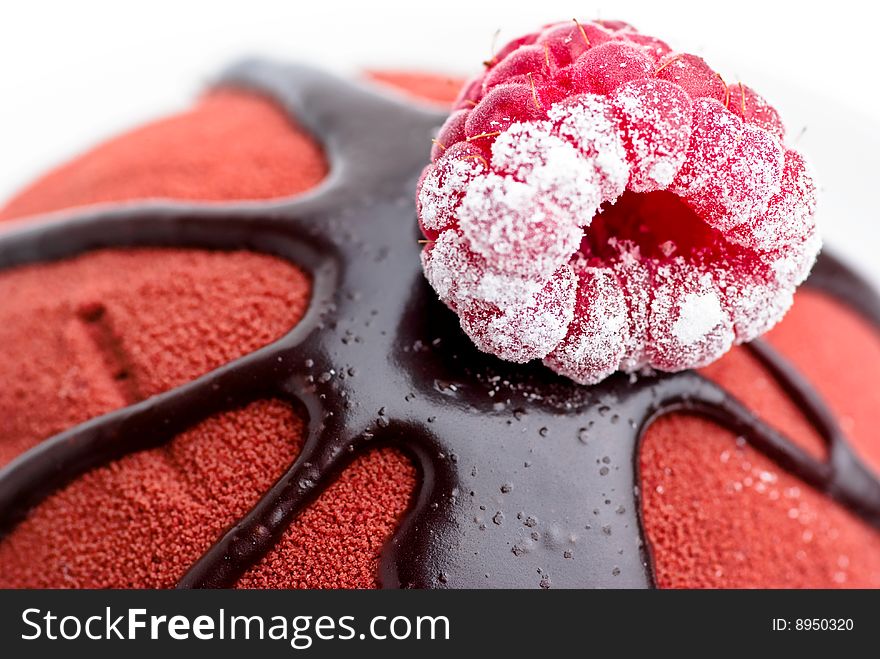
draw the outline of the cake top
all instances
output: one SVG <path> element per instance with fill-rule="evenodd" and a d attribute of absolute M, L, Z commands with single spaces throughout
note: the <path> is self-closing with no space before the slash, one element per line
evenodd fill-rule
<path fill-rule="evenodd" d="M 333 173 L 322 187 L 298 199 L 211 205 L 142 203 L 107 209 L 88 209 L 2 237 L 0 263 L 5 266 L 66 256 L 97 246 L 169 245 L 267 251 L 302 265 L 313 278 L 313 297 L 301 323 L 278 341 L 190 383 L 54 436 L 0 473 L 0 522 L 8 530 L 30 505 L 84 470 L 130 451 L 168 441 L 203 418 L 262 396 L 296 401 L 308 411 L 310 431 L 297 462 L 184 575 L 181 586 L 230 585 L 262 558 L 315 495 L 326 490 L 355 457 L 386 444 L 403 447 L 430 478 L 383 554 L 382 583 L 387 586 L 476 586 L 487 583 L 523 586 L 648 586 L 654 581 L 640 518 L 640 497 L 633 459 L 643 428 L 659 415 L 683 409 L 710 414 L 725 426 L 734 427 L 756 448 L 868 520 L 877 520 L 880 501 L 877 484 L 850 449 L 841 430 L 809 385 L 771 351 L 762 352 L 811 418 L 827 420 L 819 431 L 842 461 L 834 471 L 765 424 L 720 387 L 691 371 L 636 380 L 618 374 L 590 387 L 580 386 L 540 366 L 512 365 L 480 351 L 457 329 L 458 318 L 438 303 L 424 281 L 417 255 L 416 236 L 400 228 L 412 223 L 412 195 L 418 171 L 427 156 L 428 134 L 443 118 L 306 69 L 253 63 L 234 69 L 224 83 L 272 94 L 325 144 Z M 830 277 L 859 292 L 864 306 L 876 300 L 842 271 Z M 589 559 L 589 569 L 565 555 L 568 542 Z M 121 432 L 127 437 L 124 449 L 114 440 Z"/>

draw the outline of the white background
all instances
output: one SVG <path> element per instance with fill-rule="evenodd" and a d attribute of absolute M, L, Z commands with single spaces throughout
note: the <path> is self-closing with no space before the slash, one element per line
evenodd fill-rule
<path fill-rule="evenodd" d="M 437 0 L 338 2 L 252 0 L 248 2 L 164 0 L 144 2 L 3 0 L 0 10 L 0 201 L 50 166 L 127 127 L 183 107 L 225 63 L 247 53 L 305 60 L 348 74 L 377 66 L 470 74 L 490 53 L 493 32 L 501 28 L 501 41 L 550 21 L 594 17 L 622 19 L 669 42 L 675 49 L 702 54 L 729 81 L 742 80 L 770 99 L 782 113 L 792 138 L 807 126 L 796 145 L 810 157 L 823 188 L 820 222 L 829 242 L 880 283 L 880 217 L 875 199 L 880 148 L 880 82 L 876 73 L 880 35 L 870 2 L 846 0 L 828 3 L 733 0 L 728 2 L 659 0 L 617 0 L 613 2 Z"/>

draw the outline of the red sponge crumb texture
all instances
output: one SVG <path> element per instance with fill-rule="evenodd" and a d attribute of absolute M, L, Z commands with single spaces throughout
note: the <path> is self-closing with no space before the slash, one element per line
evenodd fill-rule
<path fill-rule="evenodd" d="M 455 98 L 462 86 L 462 79 L 445 75 L 433 75 L 400 71 L 371 71 L 367 73 L 369 79 L 398 92 L 402 92 L 414 100 L 427 101 L 447 106 Z"/>
<path fill-rule="evenodd" d="M 16 348 L 0 351 L 0 372 L 6 385 L 0 389 L 0 465 L 45 438 L 75 424 L 177 386 L 280 337 L 301 318 L 308 301 L 309 280 L 299 269 L 277 258 L 245 252 L 213 253 L 203 251 L 142 249 L 95 252 L 59 263 L 23 267 L 0 274 L 0 343 Z"/>
<path fill-rule="evenodd" d="M 328 169 L 320 147 L 313 138 L 291 124 L 287 115 L 270 101 L 254 95 L 231 91 L 219 91 L 206 96 L 190 111 L 155 122 L 98 146 L 74 161 L 56 169 L 16 196 L 0 213 L 2 220 L 89 204 L 147 198 L 213 201 L 271 198 L 296 194 L 312 187 L 324 178 Z"/>
<path fill-rule="evenodd" d="M 654 554 L 656 580 L 660 587 L 880 587 L 880 533 L 792 476 L 736 437 L 703 419 L 677 416 L 659 420 L 646 434 L 640 457 L 644 526 Z M 877 411 L 880 407 L 880 388 L 865 384 L 880 371 L 880 337 L 859 318 L 823 295 L 807 291 L 798 294 L 793 308 L 768 339 L 793 362 L 825 398 L 863 459 L 876 470 L 880 470 L 880 446 L 876 434 Z M 703 373 L 727 388 L 765 419 L 815 455 L 824 455 L 824 446 L 765 370 L 741 348 L 736 348 Z"/>
<path fill-rule="evenodd" d="M 0 274 L 0 340 L 17 349 L 0 352 L 0 379 L 13 385 L 0 390 L 0 465 L 64 428 L 181 384 L 280 337 L 302 318 L 310 293 L 309 278 L 293 265 L 272 257 L 245 252 L 211 253 L 198 250 L 102 250 L 57 263 L 22 267 Z M 296 458 L 302 439 L 302 421 L 283 402 L 264 401 L 206 420 L 161 449 L 142 452 L 93 471 L 48 498 L 0 544 L 0 587 L 157 587 L 174 585 L 188 567 Z M 328 170 L 319 146 L 264 98 L 226 91 L 208 96 L 191 112 L 154 123 L 108 143 L 43 178 L 5 207 L 1 220 L 93 203 L 153 197 L 213 200 L 276 197 L 298 194 L 319 182 Z M 414 468 L 402 454 L 387 448 L 362 458 L 291 528 L 279 546 L 248 574 L 242 585 L 329 587 L 376 587 L 379 551 L 408 504 L 415 482 Z"/>
<path fill-rule="evenodd" d="M 226 528 L 249 509 L 298 454 L 302 423 L 282 402 L 256 402 L 241 410 L 222 414 L 192 428 L 165 447 L 133 454 L 105 467 L 94 470 L 45 500 L 0 546 L 0 587 L 171 587 Z"/>
<path fill-rule="evenodd" d="M 298 269 L 270 257 L 246 253 L 211 254 L 195 250 L 107 250 L 56 264 L 24 267 L 0 274 L 0 337 L 7 348 L 0 356 L 0 380 L 14 386 L 0 388 L 0 463 L 66 427 L 190 379 L 281 335 L 299 320 L 309 295 L 309 281 Z M 0 586 L 166 586 L 175 583 L 190 562 L 294 460 L 301 444 L 302 421 L 280 401 L 261 401 L 202 422 L 165 447 L 132 455 L 88 474 L 48 498 L 0 546 Z M 645 497 L 644 513 L 660 586 L 878 586 L 878 534 L 778 469 L 714 425 L 682 416 L 658 421 L 647 436 L 640 459 Z M 91 203 L 159 196 L 193 199 L 249 199 L 296 194 L 317 183 L 327 169 L 317 146 L 263 99 L 228 92 L 208 97 L 191 112 L 153 124 L 107 144 L 42 179 L 0 212 L 5 219 Z M 281 543 L 239 582 L 244 587 L 375 587 L 378 555 L 416 487 L 414 469 L 403 455 L 386 449 L 361 458 L 286 533 Z M 827 398 L 865 459 L 880 469 L 880 445 L 872 434 L 880 392 L 866 383 L 880 368 L 880 338 L 849 312 L 818 294 L 803 292 L 770 339 L 801 368 Z M 821 442 L 765 372 L 743 350 L 734 350 L 705 371 L 817 455 L 824 453 Z M 192 165 L 196 154 L 213 154 Z M 770 485 L 780 494 L 771 500 Z"/>
<path fill-rule="evenodd" d="M 380 449 L 360 458 L 300 517 L 290 526 L 277 546 L 257 565 L 242 577 L 238 585 L 245 588 L 327 588 L 378 587 L 378 562 L 380 551 L 405 511 L 416 486 L 415 470 L 411 463 L 396 450 Z"/>
<path fill-rule="evenodd" d="M 137 453 L 89 473 L 44 501 L 0 546 L 0 587 L 156 588 L 171 587 L 230 524 L 247 512 L 290 464 L 299 451 L 304 426 L 287 405 L 276 401 L 259 401 L 243 409 L 216 416 L 177 437 L 168 447 Z M 398 453 L 387 448 L 361 459 L 291 527 L 278 547 L 239 584 L 245 587 L 376 587 L 378 553 L 405 508 L 415 481 L 413 467 Z"/>

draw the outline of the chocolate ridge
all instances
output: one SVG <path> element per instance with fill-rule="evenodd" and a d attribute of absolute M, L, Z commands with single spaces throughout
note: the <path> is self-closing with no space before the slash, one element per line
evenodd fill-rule
<path fill-rule="evenodd" d="M 6 533 L 42 498 L 89 469 L 135 451 L 164 444 L 185 429 L 214 414 L 264 397 L 280 397 L 298 406 L 307 421 L 306 441 L 293 466 L 183 575 L 179 587 L 230 587 L 278 541 L 292 520 L 359 455 L 383 444 L 406 450 L 420 471 L 416 498 L 381 556 L 381 582 L 385 587 L 574 586 L 648 587 L 653 585 L 650 554 L 640 519 L 638 446 L 648 426 L 661 415 L 682 411 L 703 415 L 739 433 L 771 459 L 880 529 L 880 483 L 856 456 L 824 402 L 797 371 L 763 341 L 750 346 L 829 444 L 830 461 L 818 461 L 766 424 L 723 389 L 691 371 L 635 379 L 619 374 L 592 388 L 575 385 L 538 364 L 512 365 L 477 351 L 424 281 L 419 263 L 413 195 L 417 176 L 428 155 L 429 138 L 444 116 L 306 68 L 251 61 L 232 68 L 217 84 L 248 88 L 271 97 L 323 142 L 332 168 L 325 182 L 299 198 L 262 202 L 184 204 L 144 202 L 57 215 L 0 235 L 0 268 L 59 259 L 102 247 L 161 246 L 256 250 L 287 258 L 312 274 L 314 295 L 303 321 L 278 341 L 172 390 L 89 421 L 44 441 L 0 470 L 0 533 Z M 808 284 L 827 290 L 880 327 L 880 302 L 871 289 L 833 258 L 822 256 Z"/>

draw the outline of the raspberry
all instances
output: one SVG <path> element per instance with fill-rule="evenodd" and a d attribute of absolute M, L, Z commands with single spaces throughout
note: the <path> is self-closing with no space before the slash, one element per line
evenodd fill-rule
<path fill-rule="evenodd" d="M 720 75 L 713 71 L 703 59 L 697 56 L 688 54 L 670 54 L 660 62 L 656 74 L 657 78 L 675 83 L 692 98 L 713 98 L 718 101 L 724 103 L 727 98 L 728 89 Z"/>
<path fill-rule="evenodd" d="M 573 318 L 576 280 L 570 266 L 566 265 L 555 272 L 539 290 L 529 299 L 501 308 L 489 305 L 477 304 L 466 309 L 459 315 L 462 327 L 478 348 L 506 360 L 521 363 L 544 356 L 565 337 L 567 329 Z"/>
<path fill-rule="evenodd" d="M 761 249 L 770 250 L 782 249 L 789 244 L 797 243 L 799 239 L 809 235 L 813 228 L 812 217 L 815 211 L 815 189 L 802 156 L 793 150 L 787 150 L 784 155 L 784 164 L 780 184 L 780 190 L 770 199 L 766 213 L 758 217 L 748 225 L 731 232 L 731 240 Z M 807 204 L 800 201 L 807 200 Z"/>
<path fill-rule="evenodd" d="M 777 111 L 771 106 L 759 95 L 750 88 L 738 82 L 738 84 L 728 86 L 727 107 L 735 114 L 746 122 L 752 124 L 769 132 L 783 141 L 785 135 L 785 130 Z"/>
<path fill-rule="evenodd" d="M 669 262 L 661 264 L 653 274 L 652 281 L 653 297 L 650 310 L 648 351 L 649 361 L 654 368 L 670 371 L 678 370 L 683 361 L 691 367 L 702 366 L 712 362 L 726 352 L 732 345 L 734 338 L 733 326 L 728 309 L 722 304 L 723 296 L 710 274 L 692 267 L 684 258 L 678 257 Z"/>
<path fill-rule="evenodd" d="M 479 149 L 466 141 L 460 141 L 447 148 L 436 161 L 434 167 L 425 170 L 418 184 L 417 203 L 417 211 L 422 232 L 430 240 L 436 239 L 440 232 L 457 224 L 457 212 L 470 183 L 476 179 L 479 173 L 486 170 L 488 166 Z"/>
<path fill-rule="evenodd" d="M 695 121 L 692 143 L 694 147 L 688 157 L 688 164 L 693 166 L 692 172 L 697 172 L 692 179 L 682 185 L 672 185 L 706 223 L 725 232 L 766 213 L 770 198 L 780 190 L 784 158 L 783 148 L 777 139 L 765 131 L 750 125 L 745 125 L 737 119 L 735 124 L 708 127 L 706 134 L 718 137 L 713 147 Z M 724 118 L 732 115 L 721 107 L 717 112 Z M 710 152 L 705 154 L 707 144 Z"/>
<path fill-rule="evenodd" d="M 539 37 L 537 43 L 544 48 L 545 44 L 552 59 L 558 66 L 568 66 L 587 50 L 612 39 L 613 35 L 608 31 L 597 25 L 588 24 L 584 26 L 579 26 L 573 22 L 564 24 L 552 26 L 544 30 Z"/>
<path fill-rule="evenodd" d="M 573 320 L 564 339 L 544 358 L 544 363 L 557 372 L 583 383 L 594 383 L 615 372 L 624 356 L 629 338 L 628 309 L 624 292 L 617 277 L 610 269 L 590 267 L 581 258 L 576 266 L 578 281 Z"/>
<path fill-rule="evenodd" d="M 684 161 L 691 134 L 692 111 L 690 98 L 681 88 L 671 83 L 650 79 L 644 79 L 628 83 L 616 89 L 612 97 L 614 105 L 620 115 L 624 136 L 632 159 L 629 186 L 632 191 L 643 192 L 667 188 Z"/>
<path fill-rule="evenodd" d="M 624 41 L 610 41 L 589 49 L 572 64 L 571 82 L 576 91 L 597 93 L 607 95 L 621 85 L 630 81 L 648 78 L 652 73 L 653 65 L 649 57 L 641 48 Z"/>
<path fill-rule="evenodd" d="M 509 128 L 512 124 L 542 118 L 543 112 L 536 102 L 533 89 L 528 84 L 507 84 L 497 86 L 490 90 L 480 103 L 472 109 L 465 121 L 465 131 L 468 140 L 473 140 L 482 145 L 490 146 L 495 135 Z"/>
<path fill-rule="evenodd" d="M 485 73 L 481 73 L 470 80 L 463 86 L 458 96 L 453 104 L 453 108 L 457 110 L 470 110 L 477 104 L 477 100 L 483 95 L 483 84 L 485 77 Z"/>
<path fill-rule="evenodd" d="M 428 243 L 421 256 L 426 277 L 441 299 L 458 314 L 463 329 L 480 349 L 516 363 L 540 358 L 553 370 L 583 384 L 597 382 L 615 371 L 679 370 L 708 364 L 735 344 L 751 340 L 772 327 L 788 309 L 795 288 L 806 276 L 821 245 L 814 222 L 815 188 L 801 156 L 783 145 L 784 129 L 776 111 L 752 89 L 738 83 L 729 85 L 698 56 L 673 53 L 664 41 L 639 33 L 623 22 L 570 22 L 550 25 L 506 45 L 463 90 L 438 138 L 416 194 L 419 222 Z"/>
<path fill-rule="evenodd" d="M 539 35 L 537 32 L 521 36 L 512 40 L 500 49 L 495 55 L 490 62 L 486 62 L 487 68 L 491 68 L 507 58 L 507 56 L 517 50 L 521 47 L 531 45 L 537 41 Z"/>
<path fill-rule="evenodd" d="M 446 148 L 446 145 L 454 145 L 466 139 L 465 126 L 466 121 L 469 115 L 469 110 L 461 109 L 451 114 L 442 127 L 432 145 L 431 156 L 431 161 L 436 162 Z"/>
<path fill-rule="evenodd" d="M 626 159 L 626 152 L 619 120 L 611 103 L 603 97 L 590 94 L 578 94 L 555 105 L 548 113 L 557 133 L 576 147 L 585 159 L 591 162 L 596 171 L 596 184 L 602 200 L 615 199 L 624 191 L 629 175 Z M 585 226 L 590 223 L 592 215 L 583 214 L 577 218 L 579 225 Z M 590 191 L 581 190 L 580 195 L 588 195 Z"/>
<path fill-rule="evenodd" d="M 657 38 L 635 32 L 632 32 L 625 35 L 625 38 L 631 42 L 642 47 L 645 51 L 653 60 L 658 61 L 671 52 L 670 47 L 663 41 Z"/>
<path fill-rule="evenodd" d="M 542 283 L 499 272 L 485 259 L 470 249 L 466 238 L 455 229 L 444 232 L 422 252 L 422 262 L 427 279 L 438 293 L 459 316 L 462 327 L 479 348 L 507 360 L 522 363 L 545 355 L 562 340 L 573 317 L 576 280 L 570 264 L 563 264 Z"/>
<path fill-rule="evenodd" d="M 495 141 L 491 163 L 493 172 L 471 183 L 459 209 L 459 224 L 475 251 L 490 259 L 499 270 L 543 280 L 565 263 L 579 246 L 582 232 L 575 219 L 585 213 L 592 215 L 600 201 L 595 193 L 595 171 L 571 144 L 551 133 L 549 123 L 532 124 L 516 124 Z"/>
<path fill-rule="evenodd" d="M 488 72 L 484 81 L 485 88 L 490 89 L 500 83 L 511 83 L 530 84 L 529 76 L 539 81 L 550 76 L 550 68 L 547 53 L 542 46 L 537 45 L 521 46 L 505 58 Z"/>

